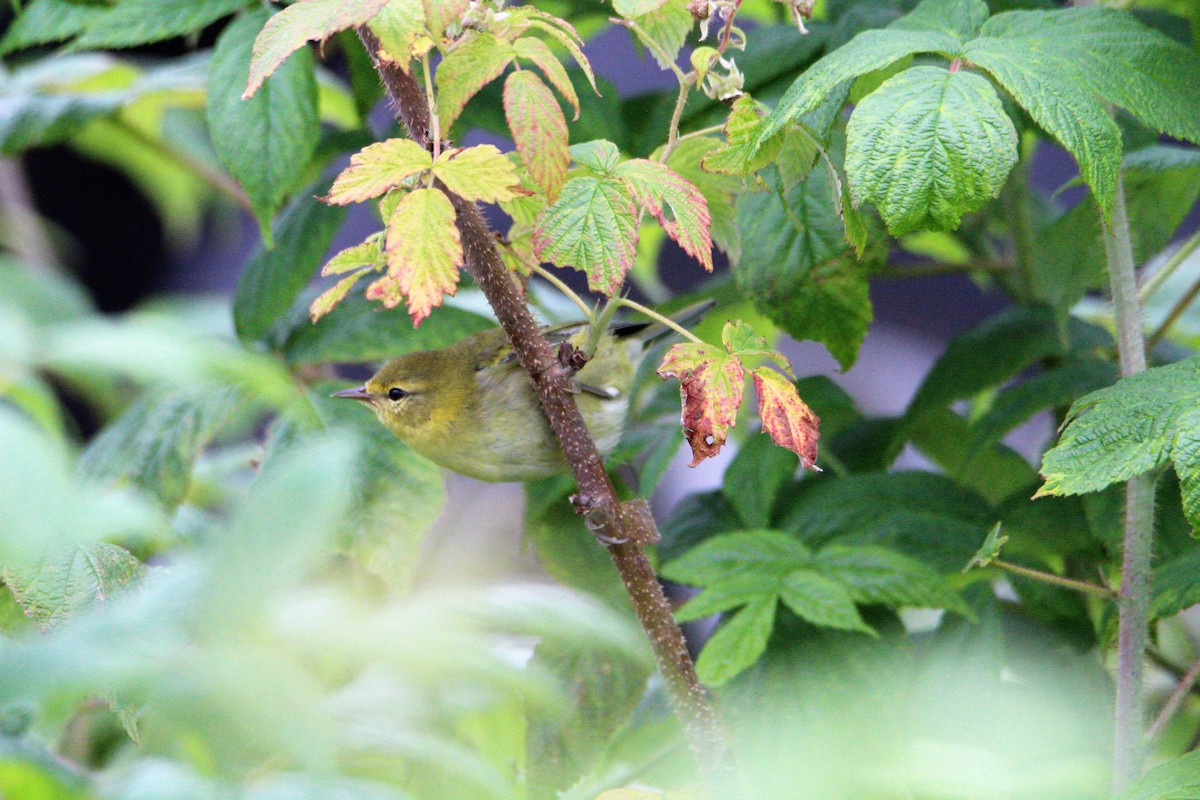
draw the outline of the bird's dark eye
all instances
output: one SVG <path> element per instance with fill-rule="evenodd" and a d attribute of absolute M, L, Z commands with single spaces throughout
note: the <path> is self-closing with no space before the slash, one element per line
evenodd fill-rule
<path fill-rule="evenodd" d="M 404 390 L 398 387 L 393 387 L 388 392 L 388 398 L 393 401 L 397 401 L 405 397 L 408 394 Z"/>

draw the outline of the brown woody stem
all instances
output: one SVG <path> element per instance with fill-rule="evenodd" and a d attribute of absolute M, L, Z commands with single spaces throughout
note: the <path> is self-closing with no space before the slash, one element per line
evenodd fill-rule
<path fill-rule="evenodd" d="M 638 541 L 645 538 L 645 532 L 636 530 L 640 515 L 630 513 L 618 499 L 599 452 L 573 399 L 570 369 L 562 364 L 544 337 L 501 258 L 480 208 L 440 186 L 455 208 L 465 256 L 465 267 L 482 291 L 511 341 L 517 357 L 532 379 L 542 408 L 567 457 L 579 489 L 573 501 L 591 530 L 604 542 L 622 579 L 643 629 L 650 639 L 672 707 L 682 723 L 699 767 L 715 786 L 728 780 L 730 757 L 721 726 L 707 694 L 698 679 L 683 636 L 653 570 Z M 357 31 L 372 58 L 398 114 L 414 141 L 429 147 L 429 118 L 424 93 L 415 78 L 397 65 L 378 60 L 379 41 L 365 26 Z"/>

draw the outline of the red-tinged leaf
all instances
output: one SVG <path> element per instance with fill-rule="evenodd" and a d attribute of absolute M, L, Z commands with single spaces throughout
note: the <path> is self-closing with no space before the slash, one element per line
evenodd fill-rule
<path fill-rule="evenodd" d="M 344 249 L 332 257 L 322 268 L 321 276 L 330 276 L 344 273 L 363 268 L 382 269 L 386 264 L 385 258 L 382 248 L 382 236 L 379 232 L 372 235 L 360 244 Z"/>
<path fill-rule="evenodd" d="M 587 176 L 573 179 L 565 184 L 556 202 L 543 212 L 535 229 L 533 242 L 535 253 L 540 260 L 581 270 L 587 274 L 590 289 L 610 296 L 619 289 L 636 256 L 637 232 L 637 209 L 635 201 L 623 183 L 612 179 Z"/>
<path fill-rule="evenodd" d="M 567 124 L 559 104 L 550 90 L 534 72 L 526 70 L 512 73 L 505 82 L 503 97 L 506 119 L 516 147 L 531 175 L 552 202 L 562 188 L 570 161 Z"/>
<path fill-rule="evenodd" d="M 566 49 L 582 70 L 596 94 L 600 94 L 595 81 L 595 77 L 589 61 L 582 51 L 582 41 L 573 27 L 566 21 L 541 12 L 534 11 L 535 17 L 530 20 L 530 26 L 535 27 L 547 33 Z"/>
<path fill-rule="evenodd" d="M 742 176 L 756 172 L 774 161 L 781 148 L 782 137 L 774 136 L 761 145 L 757 142 L 765 120 L 757 102 L 744 93 L 734 102 L 724 129 L 726 139 L 725 143 L 705 156 L 701 163 L 703 170 L 714 173 Z"/>
<path fill-rule="evenodd" d="M 727 322 L 722 331 L 722 343 L 728 352 L 741 358 L 752 356 L 757 356 L 769 358 L 776 362 L 785 372 L 788 376 L 795 379 L 790 364 L 784 355 L 777 350 L 769 346 L 765 338 L 754 333 L 751 327 L 741 320 L 733 320 Z"/>
<path fill-rule="evenodd" d="M 779 373 L 761 366 L 752 373 L 758 400 L 758 409 L 763 427 L 775 443 L 796 453 L 799 457 L 801 468 L 818 470 L 815 464 L 818 450 L 819 420 L 815 413 L 800 399 L 796 386 Z"/>
<path fill-rule="evenodd" d="M 400 281 L 398 277 L 393 275 L 385 275 L 376 280 L 369 285 L 365 293 L 367 299 L 380 301 L 384 307 L 390 309 L 400 304 L 404 298 L 404 293 L 400 286 Z"/>
<path fill-rule="evenodd" d="M 663 165 L 646 159 L 633 159 L 618 166 L 613 174 L 625 181 L 645 210 L 656 217 L 666 233 L 681 246 L 683 250 L 701 263 L 707 271 L 712 271 L 711 218 L 704 195 L 694 184 Z"/>
<path fill-rule="evenodd" d="M 397 279 L 396 287 L 407 299 L 407 309 L 417 326 L 435 306 L 440 306 L 446 294 L 453 295 L 457 288 L 460 267 L 463 262 L 463 252 L 453 206 L 444 193 L 436 189 L 417 189 L 401 199 L 388 222 L 386 252 L 390 275 Z"/>
<path fill-rule="evenodd" d="M 503 73 L 514 57 L 513 46 L 489 33 L 472 33 L 449 52 L 439 66 L 435 77 L 439 121 L 444 135 L 448 131 L 467 103 L 480 89 Z"/>
<path fill-rule="evenodd" d="M 325 202 L 341 205 L 363 201 L 380 195 L 397 186 L 407 178 L 432 167 L 432 156 L 421 146 L 409 139 L 394 138 L 370 145 L 354 155 L 349 166 L 335 180 Z"/>
<path fill-rule="evenodd" d="M 406 71 L 411 60 L 413 47 L 417 40 L 426 36 L 425 11 L 421 0 L 390 0 L 380 13 L 368 23 L 370 29 L 379 40 L 380 46 L 376 55 L 381 61 L 398 65 Z"/>
<path fill-rule="evenodd" d="M 253 46 L 246 89 L 242 97 L 247 99 L 254 95 L 263 82 L 290 54 L 310 41 L 323 41 L 339 31 L 365 23 L 382 10 L 389 0 L 300 0 L 271 17 L 258 35 Z"/>
<path fill-rule="evenodd" d="M 470 7 L 470 0 L 423 0 L 428 29 L 436 38 L 440 38 L 451 24 L 460 20 Z"/>
<path fill-rule="evenodd" d="M 580 112 L 579 100 L 565 67 L 542 40 L 532 37 L 523 37 L 512 43 L 518 57 L 531 61 L 544 73 L 547 79 L 573 108 L 575 113 L 574 119 L 578 120 Z"/>
<path fill-rule="evenodd" d="M 681 381 L 682 427 L 693 454 L 692 467 L 718 454 L 735 422 L 737 410 L 742 401 L 744 389 L 744 369 L 738 358 L 713 345 L 687 342 L 674 345 L 667 352 L 657 371 L 662 378 L 675 377 Z"/>
<path fill-rule="evenodd" d="M 445 183 L 450 190 L 468 200 L 492 203 L 511 200 L 518 196 L 528 194 L 521 186 L 514 164 L 493 145 L 485 144 L 464 149 L 443 152 L 433 166 L 433 174 Z"/>
<path fill-rule="evenodd" d="M 310 307 L 310 316 L 313 323 L 315 323 L 332 310 L 348 293 L 353 286 L 368 270 L 362 270 L 339 280 L 333 287 L 326 290 L 313 301 Z"/>

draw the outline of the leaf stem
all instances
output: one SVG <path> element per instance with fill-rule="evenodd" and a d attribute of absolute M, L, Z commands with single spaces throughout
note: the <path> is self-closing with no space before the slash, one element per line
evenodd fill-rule
<path fill-rule="evenodd" d="M 1127 480 L 1120 593 L 1118 601 L 1118 648 L 1114 726 L 1113 790 L 1116 794 L 1137 778 L 1142 769 L 1145 716 L 1143 666 L 1148 638 L 1151 546 L 1153 537 L 1154 477 L 1148 473 Z M 1102 219 L 1103 238 L 1112 297 L 1121 375 L 1128 376 L 1146 370 L 1145 348 L 1122 173 L 1118 172 L 1110 227 Z"/>
<path fill-rule="evenodd" d="M 991 560 L 990 564 L 1006 571 L 1044 583 L 1055 585 L 1111 600 L 1116 599 L 1117 594 L 1109 588 L 1039 570 L 1030 568 L 997 558 Z"/>
<path fill-rule="evenodd" d="M 1139 288 L 1139 301 L 1144 304 L 1161 286 L 1187 259 L 1200 245 L 1200 230 L 1197 230 L 1190 238 L 1186 240 L 1148 280 Z"/>
<path fill-rule="evenodd" d="M 591 307 L 586 304 L 575 292 L 560 279 L 548 270 L 539 265 L 534 265 L 532 269 L 539 277 L 544 279 L 573 302 L 583 313 L 590 324 L 593 320 L 593 313 Z"/>
<path fill-rule="evenodd" d="M 132 138 L 140 145 L 192 172 L 248 212 L 254 215 L 254 208 L 247 194 L 232 176 L 206 161 L 171 147 L 164 141 L 152 137 L 135 127 L 121 120 L 118 114 L 109 121 L 124 133 Z"/>
<path fill-rule="evenodd" d="M 1034 231 L 1030 209 L 1029 164 L 1030 150 L 1022 141 L 1021 156 L 1011 174 L 1003 196 L 1002 202 L 1012 227 L 1013 234 L 1014 256 L 1012 267 L 1016 278 L 1015 282 L 1023 299 L 1029 300 L 1033 294 L 1033 273 Z"/>
<path fill-rule="evenodd" d="M 679 129 L 684 109 L 691 90 L 694 77 L 694 73 L 689 73 L 680 77 L 679 91 L 669 126 L 667 143 L 659 157 L 658 162 L 665 165 L 670 156 L 678 145 L 680 140 Z"/>
<path fill-rule="evenodd" d="M 421 58 L 425 90 L 425 94 L 430 124 L 430 137 L 432 141 L 432 156 L 436 160 L 440 154 L 441 145 L 440 122 L 437 110 L 437 102 L 433 87 L 432 75 L 428 51 Z"/>
<path fill-rule="evenodd" d="M 1168 314 L 1152 333 L 1147 342 L 1147 347 L 1151 349 L 1158 343 L 1187 309 L 1200 295 L 1200 277 L 1192 286 L 1176 303 Z"/>
<path fill-rule="evenodd" d="M 678 135 L 677 144 L 690 139 L 721 132 L 724 130 L 725 124 L 719 124 Z"/>
<path fill-rule="evenodd" d="M 1200 658 L 1198 658 L 1181 678 L 1157 716 L 1146 732 L 1146 744 L 1150 743 L 1157 738 L 1192 690 L 1195 683 L 1200 676 Z"/>
<path fill-rule="evenodd" d="M 632 309 L 671 329 L 693 343 L 702 344 L 707 344 L 694 334 L 672 320 L 648 307 L 626 297 L 621 297 L 616 301 L 621 305 Z"/>

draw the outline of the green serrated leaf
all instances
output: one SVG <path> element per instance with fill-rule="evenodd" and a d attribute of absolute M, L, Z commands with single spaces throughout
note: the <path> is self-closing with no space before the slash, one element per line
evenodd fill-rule
<path fill-rule="evenodd" d="M 610 296 L 618 290 L 635 261 L 637 236 L 637 205 L 627 188 L 619 181 L 608 178 L 580 177 L 568 181 L 564 186 L 557 201 L 544 211 L 534 232 L 534 250 L 539 259 L 565 267 L 569 266 L 587 273 L 589 288 Z"/>
<path fill-rule="evenodd" d="M 157 84 L 158 90 L 168 94 L 175 88 L 190 88 L 195 85 L 186 74 L 187 70 L 142 69 L 130 62 L 107 54 L 87 53 L 31 61 L 6 71 L 0 82 L 0 153 L 16 154 L 36 146 L 48 146 L 71 137 L 78 139 L 79 132 L 94 129 L 101 119 L 132 104 Z"/>
<path fill-rule="evenodd" d="M 620 162 L 620 153 L 618 147 L 610 141 L 602 140 L 595 140 L 571 145 L 569 151 L 571 158 L 576 162 L 603 175 L 608 175 L 615 169 Z"/>
<path fill-rule="evenodd" d="M 990 13 L 987 4 L 981 0 L 922 0 L 910 13 L 891 23 L 888 27 L 894 30 L 925 31 L 943 34 L 955 37 L 964 42 L 976 37 Z"/>
<path fill-rule="evenodd" d="M 1110 213 L 1121 155 L 1121 138 L 1119 129 L 1102 102 L 1083 86 L 1073 64 L 1056 49 L 1044 50 L 1032 49 L 1021 42 L 985 37 L 967 43 L 962 55 L 971 64 L 990 73 L 1030 115 L 1032 119 L 1075 157 L 1084 180 L 1091 188 L 1106 216 Z"/>
<path fill-rule="evenodd" d="M 247 6 L 247 0 L 207 0 L 201 3 L 194 0 L 120 0 L 104 14 L 96 17 L 72 45 L 73 49 L 111 49 L 128 47 L 162 40 L 199 31 L 210 24 Z M 248 66 L 249 56 L 247 51 L 246 63 L 242 66 Z M 231 93 L 235 87 L 229 86 Z"/>
<path fill-rule="evenodd" d="M 1027 50 L 1040 55 L 1052 55 L 1069 68 L 1068 75 L 1077 76 L 1108 102 L 1126 109 L 1154 129 L 1180 139 L 1200 144 L 1200 96 L 1193 90 L 1200 75 L 1200 54 L 1143 24 L 1130 13 L 1099 7 L 1046 11 L 1011 12 L 993 17 L 983 27 L 980 35 L 1018 42 Z"/>
<path fill-rule="evenodd" d="M 629 718 L 642 698 L 649 672 L 648 664 L 633 662 L 627 655 L 613 651 L 591 648 L 582 649 L 544 640 L 535 649 L 530 666 L 549 676 L 557 683 L 569 705 L 563 712 L 550 715 L 528 715 L 527 748 L 528 784 L 538 797 L 551 797 L 579 780 L 579 776 L 588 774 L 602 758 L 610 738 Z"/>
<path fill-rule="evenodd" d="M 990 501 L 997 502 L 1019 489 L 1030 485 L 1037 477 L 1033 467 L 1019 454 L 1007 446 L 997 443 L 975 447 L 971 440 L 971 430 L 968 421 L 950 408 L 928 410 L 909 421 L 903 431 L 918 449 L 962 485 L 975 491 Z"/>
<path fill-rule="evenodd" d="M 551 202 L 557 198 L 565 180 L 570 160 L 567 124 L 558 102 L 550 90 L 533 71 L 519 70 L 509 75 L 505 82 L 503 98 L 506 119 L 517 150 L 530 174 Z"/>
<path fill-rule="evenodd" d="M 868 290 L 866 267 L 884 255 L 873 250 L 860 263 L 845 240 L 844 228 L 832 200 L 832 178 L 827 170 L 816 170 L 794 188 L 742 195 L 737 202 L 737 222 L 742 242 L 755 242 L 755 247 L 743 249 L 741 260 L 735 265 L 734 275 L 739 291 L 754 303 L 755 307 L 797 340 L 813 339 L 824 344 L 845 369 L 852 366 L 873 315 Z"/>
<path fill-rule="evenodd" d="M 334 384 L 324 383 L 314 387 L 309 396 L 321 421 L 329 430 L 354 433 L 360 448 L 351 482 L 353 496 L 350 513 L 339 531 L 339 545 L 354 556 L 357 562 L 389 586 L 398 589 L 407 589 L 417 572 L 421 545 L 426 534 L 441 512 L 445 501 L 444 479 L 441 469 L 400 442 L 371 415 L 343 401 L 329 397 Z"/>
<path fill-rule="evenodd" d="M 688 494 L 660 527 L 661 539 L 656 548 L 661 561 L 666 562 L 681 556 L 701 543 L 720 535 L 739 530 L 743 528 L 740 518 L 721 491 Z M 672 425 L 672 433 L 677 435 L 678 428 Z"/>
<path fill-rule="evenodd" d="M 1068 360 L 1047 371 L 1002 390 L 993 398 L 987 411 L 971 423 L 970 447 L 982 447 L 998 441 L 1009 432 L 1044 409 L 1068 406 L 1083 395 L 1114 383 L 1118 377 L 1117 367 L 1110 361 L 1091 356 Z"/>
<path fill-rule="evenodd" d="M 747 94 L 743 94 L 734 101 L 724 128 L 725 142 L 704 157 L 702 164 L 704 169 L 711 172 L 742 176 L 755 172 L 774 161 L 782 144 L 782 140 L 774 137 L 766 141 L 759 142 L 761 130 L 765 123 L 765 116 L 760 112 L 759 105 Z"/>
<path fill-rule="evenodd" d="M 1171 617 L 1185 609 L 1200 603 L 1200 582 L 1195 579 L 1200 570 L 1200 548 L 1194 547 L 1154 567 L 1151 582 L 1151 601 L 1150 614 L 1152 619 L 1162 619 Z"/>
<path fill-rule="evenodd" d="M 1200 797 L 1200 753 L 1191 752 L 1160 764 L 1147 772 L 1128 786 L 1117 796 L 1117 800 L 1194 800 Z"/>
<path fill-rule="evenodd" d="M 273 249 L 261 248 L 246 266 L 239 278 L 234 297 L 233 314 L 235 330 L 242 341 L 259 340 L 284 316 L 313 276 L 326 255 L 345 217 L 345 209 L 317 202 L 309 192 L 302 192 L 275 222 L 273 235 L 277 243 Z M 312 189 L 322 194 L 329 184 L 323 183 Z"/>
<path fill-rule="evenodd" d="M 670 69 L 683 46 L 693 26 L 695 21 L 684 0 L 667 0 L 656 8 L 639 15 L 637 22 L 651 39 L 658 44 L 672 63 L 667 63 L 651 48 L 651 54 L 662 70 Z"/>
<path fill-rule="evenodd" d="M 1088 394 L 1070 408 L 1057 444 L 1046 453 L 1040 470 L 1046 481 L 1037 494 L 1066 495 L 1096 491 L 1173 461 L 1180 480 L 1184 511 L 1192 526 L 1200 529 L 1200 356 L 1167 366 L 1157 367 L 1121 379 L 1114 386 Z"/>
<path fill-rule="evenodd" d="M 338 32 L 367 22 L 381 10 L 389 0 L 300 0 L 272 17 L 263 28 L 254 43 L 247 85 L 243 97 L 252 96 L 262 83 L 290 54 L 310 41 L 323 41 Z"/>
<path fill-rule="evenodd" d="M 753 664 L 764 652 L 774 625 L 776 598 L 771 596 L 750 603 L 721 626 L 706 643 L 696 663 L 697 673 L 702 681 L 711 686 L 719 686 L 727 682 Z"/>
<path fill-rule="evenodd" d="M 458 22 L 467 11 L 470 5 L 469 0 L 421 0 L 425 10 L 425 15 L 429 31 L 435 39 L 441 38 L 444 34 L 447 27 Z"/>
<path fill-rule="evenodd" d="M 811 569 L 801 569 L 788 574 L 781 583 L 779 597 L 788 608 L 803 619 L 817 626 L 868 633 L 874 635 L 874 631 L 863 621 L 846 587 L 838 581 Z"/>
<path fill-rule="evenodd" d="M 767 435 L 756 435 L 746 440 L 726 470 L 723 479 L 723 491 L 727 499 L 737 512 L 745 526 L 749 528 L 767 528 L 771 521 L 771 513 L 777 502 L 780 490 L 791 481 L 799 465 L 798 457 L 789 450 L 775 445 Z"/>
<path fill-rule="evenodd" d="M 947 477 L 925 472 L 861 473 L 838 479 L 817 482 L 780 513 L 779 526 L 814 547 L 829 543 L 884 546 L 914 558 L 942 573 L 957 572 L 971 556 L 995 520 L 990 504 L 977 494 L 963 488 Z"/>
<path fill-rule="evenodd" d="M 187 389 L 161 396 L 150 393 L 145 394 L 89 444 L 82 456 L 79 467 L 84 476 L 99 481 L 133 485 L 153 495 L 169 510 L 173 510 L 186 499 L 191 482 L 194 463 L 213 436 L 244 400 L 234 389 L 200 390 Z"/>
<path fill-rule="evenodd" d="M 655 10 L 663 6 L 668 0 L 614 0 L 613 5 L 613 9 L 618 14 L 626 19 L 632 19 Z"/>
<path fill-rule="evenodd" d="M 1053 315 L 1047 309 L 1014 307 L 993 316 L 954 339 L 926 376 L 908 408 L 906 415 L 911 420 L 930 410 L 944 407 L 954 400 L 969 398 L 986 389 L 999 386 L 1015 376 L 1028 366 L 1044 358 L 1063 354 L 1063 345 L 1058 336 Z M 1070 324 L 1070 337 L 1074 342 L 1098 344 L 1096 331 L 1077 321 Z"/>
<path fill-rule="evenodd" d="M 705 586 L 702 592 L 689 600 L 675 612 L 676 621 L 685 622 L 705 618 L 777 594 L 780 576 L 770 576 L 752 572 L 718 580 Z"/>
<path fill-rule="evenodd" d="M 438 103 L 438 114 L 442 131 L 448 132 L 468 101 L 482 88 L 503 73 L 516 54 L 512 45 L 489 33 L 476 33 L 470 35 L 448 52 L 438 67 L 435 78 Z"/>
<path fill-rule="evenodd" d="M 96 602 L 102 602 L 136 582 L 145 572 L 145 566 L 124 548 L 103 542 L 78 545 L 51 553 L 35 564 L 18 569 L 6 568 L 3 572 L 3 579 L 26 614 L 44 629 L 60 624 L 84 607 Z"/>
<path fill-rule="evenodd" d="M 794 536 L 774 530 L 743 531 L 716 536 L 666 564 L 661 571 L 662 576 L 670 580 L 691 585 L 704 586 L 742 574 L 753 574 L 764 578 L 770 575 L 781 577 L 797 568 L 812 564 L 812 552 Z"/>
<path fill-rule="evenodd" d="M 313 59 L 309 50 L 300 50 L 290 55 L 250 100 L 242 101 L 242 90 L 246 86 L 253 42 L 269 17 L 264 9 L 245 13 L 226 28 L 218 41 L 211 64 L 207 100 L 207 120 L 216 152 L 248 194 L 266 239 L 270 237 L 269 226 L 271 218 L 282 202 L 296 187 L 316 150 L 319 137 L 319 119 Z"/>
<path fill-rule="evenodd" d="M 328 261 L 321 270 L 321 276 L 331 276 L 365 268 L 380 269 L 384 268 L 386 264 L 382 246 L 382 233 L 375 233 L 361 243 L 341 250 Z"/>
<path fill-rule="evenodd" d="M 80 34 L 109 10 L 103 6 L 83 4 L 66 0 L 30 0 L 12 22 L 0 43 L 0 56 L 28 47 L 62 41 Z"/>
<path fill-rule="evenodd" d="M 920 31 L 887 30 L 883 31 L 866 31 L 822 58 L 801 74 L 783 96 L 762 127 L 757 140 L 760 147 L 788 124 L 799 120 L 802 116 L 819 108 L 835 89 L 844 84 L 844 91 L 849 91 L 849 82 L 857 76 L 883 68 L 900 59 L 913 54 L 926 52 L 937 53 L 953 58 L 962 47 L 957 38 L 940 33 Z"/>
<path fill-rule="evenodd" d="M 846 172 L 854 205 L 866 201 L 875 204 L 894 236 L 920 229 L 952 230 L 957 227 L 963 214 L 978 210 L 988 200 L 997 196 L 1017 158 L 1017 134 L 992 86 L 982 76 L 961 70 L 954 72 L 931 66 L 918 66 L 907 70 L 890 79 L 857 106 L 847 126 Z"/>
<path fill-rule="evenodd" d="M 369 270 L 362 270 L 342 278 L 331 287 L 320 294 L 310 305 L 309 312 L 311 320 L 315 323 L 327 314 L 347 296 L 349 292 L 355 285 Z"/>
<path fill-rule="evenodd" d="M 940 608 L 966 613 L 966 605 L 945 579 L 925 564 L 888 548 L 872 546 L 847 546 L 834 544 L 822 549 L 816 555 L 815 569 L 823 573 L 834 577 L 847 588 L 852 599 L 858 603 L 887 605 L 891 607 Z"/>

